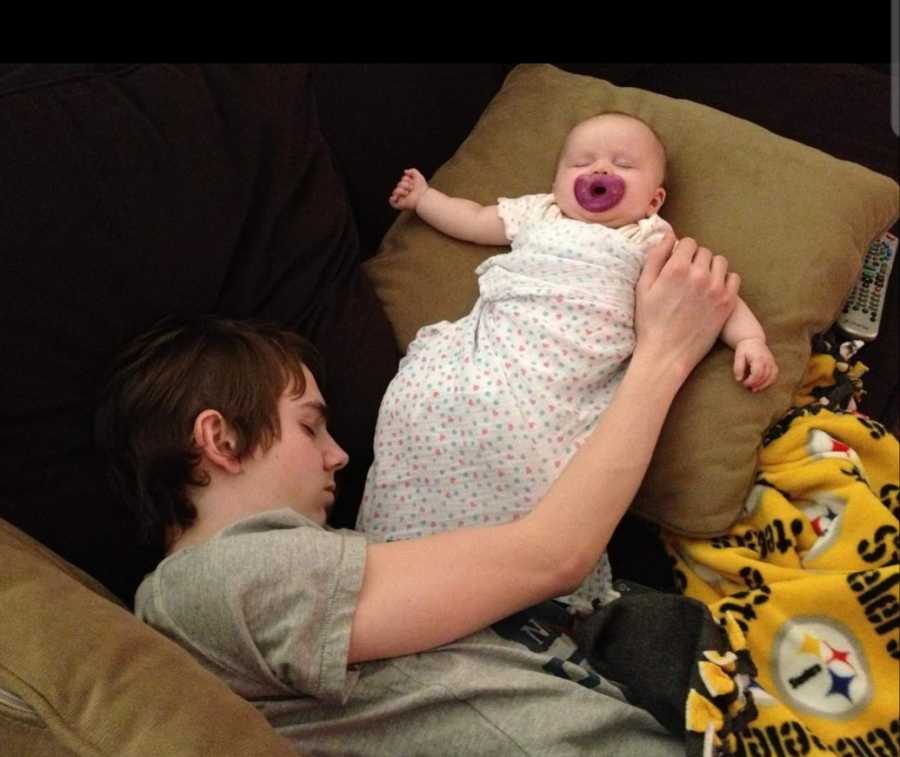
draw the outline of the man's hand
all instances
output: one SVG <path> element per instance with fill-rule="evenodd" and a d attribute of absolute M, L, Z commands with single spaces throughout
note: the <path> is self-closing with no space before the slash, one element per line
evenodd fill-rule
<path fill-rule="evenodd" d="M 664 260 L 668 258 L 677 240 L 673 230 L 670 226 L 664 230 L 653 232 L 649 238 L 655 240 L 647 246 L 645 255 L 647 259 L 653 258 L 657 259 L 661 257 Z"/>
<path fill-rule="evenodd" d="M 776 380 L 778 376 L 778 367 L 774 357 L 764 340 L 759 338 L 747 338 L 738 342 L 735 348 L 734 369 L 735 379 L 753 392 L 759 392 L 771 386 Z"/>
<path fill-rule="evenodd" d="M 404 171 L 403 175 L 390 196 L 389 203 L 392 207 L 398 210 L 415 210 L 421 198 L 428 189 L 428 184 L 423 175 L 417 169 L 411 168 Z"/>
<path fill-rule="evenodd" d="M 635 352 L 673 367 L 682 381 L 706 354 L 720 333 L 725 322 L 735 307 L 740 281 L 738 274 L 728 272 L 727 260 L 698 245 L 693 239 L 683 238 L 672 246 L 675 236 L 669 233 L 663 241 L 649 250 L 645 266 L 637 285 L 635 323 L 637 343 Z"/>

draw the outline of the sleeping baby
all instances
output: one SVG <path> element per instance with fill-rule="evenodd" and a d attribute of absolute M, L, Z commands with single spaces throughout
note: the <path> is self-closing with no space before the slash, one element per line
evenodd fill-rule
<path fill-rule="evenodd" d="M 445 234 L 482 245 L 511 245 L 511 252 L 487 258 L 477 269 L 479 296 L 471 312 L 460 320 L 429 325 L 419 330 L 382 400 L 376 429 L 374 454 L 356 527 L 383 541 L 406 539 L 465 526 L 507 522 L 527 512 L 538 502 L 608 405 L 634 347 L 634 291 L 647 251 L 657 244 L 673 244 L 673 229 L 657 215 L 665 199 L 666 151 L 656 133 L 640 119 L 623 113 L 604 113 L 577 124 L 564 141 L 551 193 L 499 199 L 496 205 L 485 206 L 436 191 L 415 168 L 405 171 L 389 200 L 394 209 L 413 210 L 426 222 Z M 760 322 L 740 299 L 720 338 L 735 350 L 734 375 L 749 391 L 761 391 L 776 381 L 778 370 Z M 581 607 L 614 597 L 606 555 L 569 601 Z M 725 262 L 698 247 L 713 268 Z"/>

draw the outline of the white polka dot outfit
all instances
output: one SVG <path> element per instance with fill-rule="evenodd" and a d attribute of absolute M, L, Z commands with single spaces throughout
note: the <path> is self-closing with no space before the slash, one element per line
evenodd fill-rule
<path fill-rule="evenodd" d="M 563 218 L 551 195 L 529 195 L 514 199 L 500 198 L 497 206 L 512 245 L 511 252 L 486 259 L 478 268 L 480 296 L 471 312 L 460 320 L 429 325 L 419 330 L 382 400 L 374 442 L 374 461 L 369 473 L 356 527 L 382 540 L 408 539 L 464 526 L 507 522 L 523 515 L 537 503 L 607 407 L 634 346 L 634 289 L 644 261 L 644 248 L 665 222 L 656 217 L 620 230 Z M 613 589 L 606 555 L 574 599 L 608 598 Z"/>

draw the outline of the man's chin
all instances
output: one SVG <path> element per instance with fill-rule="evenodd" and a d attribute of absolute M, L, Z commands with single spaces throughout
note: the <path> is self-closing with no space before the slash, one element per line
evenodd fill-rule
<path fill-rule="evenodd" d="M 320 526 L 326 525 L 327 517 L 330 506 L 323 505 L 315 509 L 301 509 L 297 507 L 292 508 L 299 514 L 302 515 Z"/>
<path fill-rule="evenodd" d="M 331 501 L 323 505 L 320 512 L 321 517 L 316 519 L 321 525 L 325 525 L 330 514 L 333 508 L 334 502 L 334 498 Z"/>

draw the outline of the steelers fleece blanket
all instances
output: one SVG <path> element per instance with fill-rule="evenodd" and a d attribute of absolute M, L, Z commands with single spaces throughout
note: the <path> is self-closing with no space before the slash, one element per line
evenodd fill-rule
<path fill-rule="evenodd" d="M 900 458 L 897 439 L 881 425 L 853 411 L 866 367 L 851 360 L 858 342 L 825 346 L 832 354 L 814 354 L 791 411 L 767 433 L 759 455 L 758 475 L 741 518 L 725 536 L 703 540 L 664 534 L 664 542 L 675 562 L 676 582 L 685 595 L 703 601 L 722 624 L 729 614 L 741 627 L 759 673 L 749 686 L 759 715 L 727 745 L 736 756 L 845 755 L 872 757 L 900 754 L 900 574 L 898 570 L 898 485 Z"/>

